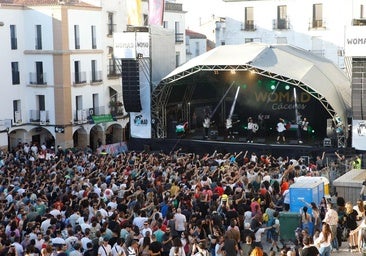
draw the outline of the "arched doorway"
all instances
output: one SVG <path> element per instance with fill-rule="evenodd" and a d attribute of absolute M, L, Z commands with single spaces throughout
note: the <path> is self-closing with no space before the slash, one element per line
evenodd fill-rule
<path fill-rule="evenodd" d="M 95 151 L 103 142 L 103 130 L 101 126 L 97 125 L 95 125 L 90 131 L 90 146 L 93 151 Z"/>
<path fill-rule="evenodd" d="M 121 126 L 120 124 L 113 124 L 107 128 L 105 133 L 106 139 L 105 137 L 106 144 L 109 144 L 118 143 L 124 140 L 124 133 L 123 135 L 124 130 Z"/>
<path fill-rule="evenodd" d="M 75 148 L 84 148 L 88 146 L 88 137 L 87 132 L 84 127 L 79 127 L 73 134 L 73 144 Z"/>

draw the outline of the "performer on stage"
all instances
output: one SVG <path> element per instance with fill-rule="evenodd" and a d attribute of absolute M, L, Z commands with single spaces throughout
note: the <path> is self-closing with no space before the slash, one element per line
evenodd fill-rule
<path fill-rule="evenodd" d="M 279 122 L 278 120 L 277 126 L 276 128 L 278 133 L 277 140 L 277 144 L 279 144 L 281 140 L 285 143 L 285 134 L 284 134 L 286 130 L 286 128 L 284 120 L 285 119 L 279 118 Z"/>
<path fill-rule="evenodd" d="M 298 141 L 301 145 L 303 142 L 304 139 L 305 141 L 307 134 L 308 128 L 309 122 L 308 122 L 306 117 L 304 117 L 300 122 L 298 128 L 298 133 L 299 139 L 298 137 Z"/>
<path fill-rule="evenodd" d="M 234 134 L 233 133 L 233 125 L 235 125 L 235 124 L 240 122 L 240 120 L 237 120 L 233 122 L 232 118 L 228 118 L 227 117 L 226 122 L 225 126 L 226 124 L 227 134 L 227 138 L 235 138 Z"/>
<path fill-rule="evenodd" d="M 211 121 L 209 115 L 206 115 L 203 122 L 204 132 L 204 138 L 207 139 L 209 134 L 209 130 L 211 123 Z"/>
<path fill-rule="evenodd" d="M 258 125 L 255 123 L 253 121 L 252 117 L 250 117 L 248 118 L 247 135 L 247 142 L 249 143 L 253 143 L 254 135 L 254 134 L 257 130 L 258 129 Z"/>

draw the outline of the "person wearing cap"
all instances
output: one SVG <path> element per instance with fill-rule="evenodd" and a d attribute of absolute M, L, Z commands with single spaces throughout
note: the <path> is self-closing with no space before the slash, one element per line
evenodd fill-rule
<path fill-rule="evenodd" d="M 104 236 L 102 244 L 100 245 L 98 249 L 98 254 L 96 255 L 101 256 L 112 256 L 112 250 L 111 245 L 107 242 L 109 242 L 109 239 L 105 237 Z"/>

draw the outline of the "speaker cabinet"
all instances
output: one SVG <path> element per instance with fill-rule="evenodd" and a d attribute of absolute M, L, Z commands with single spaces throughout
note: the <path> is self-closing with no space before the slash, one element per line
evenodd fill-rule
<path fill-rule="evenodd" d="M 122 81 L 123 97 L 124 105 L 126 112 L 140 112 L 142 108 L 140 98 L 140 92 L 139 69 L 139 62 L 136 60 L 127 60 L 122 59 Z"/>

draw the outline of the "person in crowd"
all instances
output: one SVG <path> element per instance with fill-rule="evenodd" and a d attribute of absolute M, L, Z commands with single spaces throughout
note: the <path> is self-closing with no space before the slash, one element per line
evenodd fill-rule
<path fill-rule="evenodd" d="M 303 245 L 304 245 L 301 251 L 301 255 L 304 256 L 318 256 L 319 254 L 318 248 L 313 244 L 311 242 L 311 237 L 309 236 L 305 236 L 303 239 Z"/>
<path fill-rule="evenodd" d="M 358 224 L 357 223 L 357 218 L 358 214 L 356 210 L 354 210 L 353 205 L 351 202 L 346 202 L 345 207 L 345 213 L 344 217 L 345 227 L 348 229 L 349 233 L 348 237 L 349 249 L 350 250 L 352 251 L 357 249 L 357 243 L 358 239 L 357 237 L 358 233 L 356 232 L 351 232 L 353 231 L 357 228 Z M 352 235 L 349 234 L 353 233 L 352 234 Z"/>
<path fill-rule="evenodd" d="M 330 228 L 328 223 L 323 223 L 322 230 L 320 233 L 318 238 L 316 239 L 315 244 L 317 244 L 319 248 L 319 252 L 320 256 L 330 256 L 331 252 L 331 243 L 332 237 Z"/>
<path fill-rule="evenodd" d="M 339 221 L 338 213 L 334 208 L 334 206 L 331 201 L 327 201 L 327 210 L 325 216 L 323 220 L 324 223 L 328 223 L 330 227 L 332 236 L 331 244 L 333 249 L 337 251 L 339 251 L 339 246 L 337 237 L 338 219 Z"/>

